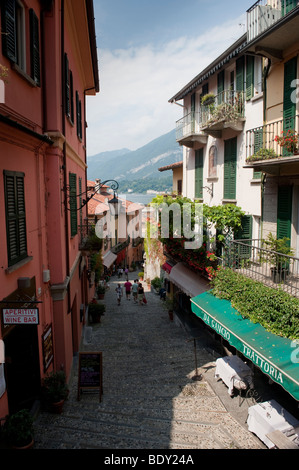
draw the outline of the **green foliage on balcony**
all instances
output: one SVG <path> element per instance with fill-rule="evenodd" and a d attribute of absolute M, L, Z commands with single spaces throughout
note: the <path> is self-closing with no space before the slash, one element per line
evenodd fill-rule
<path fill-rule="evenodd" d="M 248 157 L 247 156 L 246 162 L 250 162 L 267 160 L 269 159 L 278 158 L 278 156 L 274 149 L 270 148 L 270 149 L 265 148 L 261 148 L 258 150 L 252 155 Z"/>
<path fill-rule="evenodd" d="M 220 268 L 212 282 L 213 286 L 213 295 L 221 299 L 229 300 L 234 308 L 244 317 L 255 323 L 259 323 L 268 331 L 283 337 L 294 339 L 299 339 L 299 299 L 290 295 L 281 289 L 274 289 L 234 271 L 229 268 Z"/>

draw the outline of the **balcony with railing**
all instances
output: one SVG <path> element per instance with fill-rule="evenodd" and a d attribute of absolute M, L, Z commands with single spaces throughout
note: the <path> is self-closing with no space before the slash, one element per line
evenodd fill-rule
<path fill-rule="evenodd" d="M 102 249 L 103 241 L 101 238 L 99 238 L 95 232 L 95 224 L 87 223 L 86 224 L 78 226 L 79 246 L 79 250 L 89 253 L 92 252 L 98 252 Z"/>
<path fill-rule="evenodd" d="M 195 142 L 204 143 L 204 145 L 207 141 L 207 136 L 201 129 L 201 113 L 192 111 L 176 122 L 176 140 L 182 145 L 192 148 Z"/>
<path fill-rule="evenodd" d="M 247 131 L 246 136 L 246 162 L 248 166 L 263 171 L 276 174 L 279 166 L 281 172 L 283 165 L 288 166 L 293 165 L 297 165 L 297 175 L 299 158 L 298 154 L 299 148 L 298 136 L 299 124 L 299 115 L 286 119 L 281 119 Z M 281 139 L 283 136 L 283 142 Z"/>
<path fill-rule="evenodd" d="M 214 97 L 210 98 L 209 102 L 205 101 L 202 107 L 201 120 L 202 130 L 208 134 L 217 137 L 221 137 L 222 130 L 227 129 L 231 129 L 240 133 L 243 129 L 245 120 L 244 115 L 245 106 L 244 97 L 244 92 L 232 90 L 225 90 Z"/>
<path fill-rule="evenodd" d="M 250 240 L 235 240 L 230 242 L 223 260 L 222 264 L 230 268 L 243 275 L 260 282 L 272 288 L 280 288 L 291 295 L 299 298 L 299 259 L 295 257 L 284 254 L 268 249 L 266 241 L 259 239 L 254 239 Z"/>
<path fill-rule="evenodd" d="M 254 39 L 265 31 L 291 11 L 296 8 L 299 2 L 296 0 L 259 0 L 250 7 L 247 11 L 247 38 L 248 42 Z"/>

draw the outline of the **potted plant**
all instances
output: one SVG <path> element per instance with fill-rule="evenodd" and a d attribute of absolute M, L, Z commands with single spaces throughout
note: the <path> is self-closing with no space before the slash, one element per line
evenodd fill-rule
<path fill-rule="evenodd" d="M 101 321 L 101 316 L 103 316 L 105 311 L 105 304 L 91 303 L 89 303 L 88 306 L 88 313 L 91 318 L 91 321 L 94 323 L 100 323 Z"/>
<path fill-rule="evenodd" d="M 66 383 L 66 374 L 62 371 L 58 371 L 56 372 L 52 372 L 46 376 L 43 380 L 42 388 L 42 392 L 43 398 L 50 412 L 61 413 L 62 411 L 64 402 L 68 395 L 69 391 L 68 387 Z"/>
<path fill-rule="evenodd" d="M 278 283 L 286 280 L 286 277 L 289 271 L 290 260 L 288 257 L 294 254 L 292 249 L 290 248 L 289 243 L 290 239 L 286 237 L 279 239 L 275 237 L 270 233 L 265 241 L 264 241 L 266 249 L 269 250 L 264 257 L 272 264 L 271 271 L 271 275 L 273 282 Z"/>
<path fill-rule="evenodd" d="M 298 134 L 292 129 L 290 129 L 286 131 L 282 131 L 280 136 L 276 136 L 274 140 L 281 146 L 285 148 L 289 153 L 293 154 L 297 154 L 298 152 Z"/>
<path fill-rule="evenodd" d="M 34 438 L 33 417 L 27 409 L 23 409 L 13 414 L 8 416 L 5 422 L 4 427 L 4 436 L 8 444 L 14 448 L 22 449 L 31 448 L 34 443 Z"/>
<path fill-rule="evenodd" d="M 101 284 L 99 286 L 98 284 L 97 290 L 97 294 L 99 299 L 104 299 L 104 296 L 106 291 L 105 287 Z"/>
<path fill-rule="evenodd" d="M 155 277 L 155 278 L 151 280 L 151 284 L 156 293 L 160 293 L 159 292 L 162 286 L 162 281 L 159 277 Z"/>
<path fill-rule="evenodd" d="M 138 279 L 139 277 L 140 281 L 143 281 L 144 273 L 145 272 L 139 272 L 138 275 Z"/>
<path fill-rule="evenodd" d="M 201 100 L 201 104 L 204 106 L 207 106 L 214 105 L 215 101 L 215 95 L 213 93 L 209 93 L 205 95 L 204 95 Z"/>

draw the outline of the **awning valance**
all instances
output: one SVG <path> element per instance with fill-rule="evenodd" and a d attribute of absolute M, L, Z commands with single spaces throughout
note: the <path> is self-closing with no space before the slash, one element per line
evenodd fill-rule
<path fill-rule="evenodd" d="M 117 257 L 117 255 L 116 255 L 110 251 L 108 251 L 103 257 L 103 265 L 107 267 L 108 269 L 111 266 L 116 259 Z"/>
<path fill-rule="evenodd" d="M 213 296 L 211 292 L 206 292 L 191 299 L 191 303 L 192 311 L 247 358 L 252 361 L 253 364 L 257 366 L 275 382 L 280 385 L 297 400 L 299 400 L 299 363 L 295 348 L 298 348 L 298 343 L 289 339 L 281 337 L 266 331 L 260 324 L 251 322 L 250 320 L 242 318 L 238 311 L 233 308 L 230 301 L 219 299 Z"/>
<path fill-rule="evenodd" d="M 207 281 L 189 269 L 182 263 L 179 263 L 172 267 L 169 277 L 169 280 L 178 287 L 184 292 L 191 297 L 198 295 L 210 289 L 208 281 Z"/>
<path fill-rule="evenodd" d="M 169 274 L 171 271 L 173 267 L 174 266 L 172 266 L 168 263 L 167 262 L 165 263 L 161 266 L 164 271 L 165 271 Z"/>

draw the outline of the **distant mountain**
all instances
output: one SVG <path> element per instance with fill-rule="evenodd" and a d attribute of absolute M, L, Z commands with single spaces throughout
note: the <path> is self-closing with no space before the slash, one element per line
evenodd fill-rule
<path fill-rule="evenodd" d="M 171 186 L 172 176 L 172 171 L 159 173 L 158 168 L 183 160 L 183 153 L 182 149 L 176 141 L 174 130 L 155 139 L 144 146 L 134 151 L 126 149 L 104 152 L 88 157 L 87 162 L 88 166 L 87 173 L 88 180 L 93 180 L 100 178 L 102 181 L 106 179 L 114 179 L 118 181 L 123 192 L 132 187 L 137 193 L 138 187 L 138 183 L 140 183 L 140 190 L 145 191 L 148 189 L 165 190 L 165 185 Z M 161 189 L 157 188 L 161 182 Z M 155 182 L 155 188 L 152 186 Z"/>

